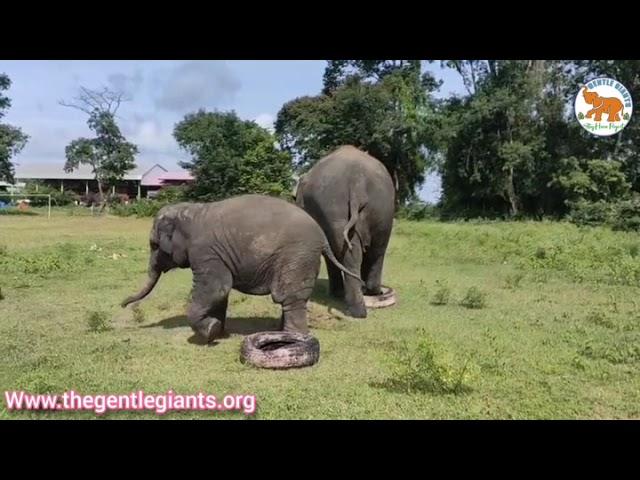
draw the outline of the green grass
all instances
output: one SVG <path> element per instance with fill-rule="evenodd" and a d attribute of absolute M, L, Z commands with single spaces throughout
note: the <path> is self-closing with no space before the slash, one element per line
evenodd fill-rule
<path fill-rule="evenodd" d="M 163 277 L 153 293 L 137 310 L 120 308 L 118 302 L 141 287 L 146 275 L 148 235 L 152 219 L 76 216 L 58 210 L 50 221 L 45 215 L 0 217 L 0 288 L 4 297 L 0 304 L 0 390 L 61 393 L 71 389 L 83 394 L 128 393 L 132 391 L 225 394 L 256 394 L 258 418 L 316 419 L 497 418 L 640 418 L 640 263 L 638 234 L 579 228 L 565 223 L 476 223 L 396 222 L 385 265 L 384 282 L 398 292 L 398 305 L 370 312 L 368 318 L 356 321 L 328 308 L 326 272 L 323 267 L 310 308 L 311 329 L 322 345 L 319 364 L 309 368 L 289 371 L 260 370 L 241 364 L 238 357 L 243 334 L 277 326 L 280 308 L 268 298 L 231 293 L 228 327 L 231 336 L 208 348 L 194 343 L 184 313 L 191 285 L 189 270 L 173 271 Z M 97 418 L 92 412 L 8 412 L 1 401 L 0 418 Z M 242 413 L 173 412 L 160 418 L 244 418 Z M 159 418 L 152 412 L 107 413 L 99 418 Z M 446 301 L 432 303 L 442 285 L 449 289 Z M 460 302 L 466 298 L 482 308 L 465 308 Z"/>

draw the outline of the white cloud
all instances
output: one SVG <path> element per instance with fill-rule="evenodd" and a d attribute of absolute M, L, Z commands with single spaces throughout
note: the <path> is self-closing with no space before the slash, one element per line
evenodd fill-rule
<path fill-rule="evenodd" d="M 267 113 L 261 113 L 253 119 L 257 124 L 273 133 L 274 131 L 274 125 L 275 119 L 274 115 Z"/>
<path fill-rule="evenodd" d="M 155 99 L 155 104 L 158 108 L 174 112 L 182 113 L 203 108 L 215 108 L 229 103 L 238 91 L 241 85 L 239 80 L 229 68 L 225 62 L 215 61 L 192 61 L 180 65 L 172 69 L 162 69 L 157 71 L 152 81 L 156 91 L 161 92 Z"/>
<path fill-rule="evenodd" d="M 129 121 L 123 129 L 127 140 L 137 145 L 140 151 L 145 150 L 151 152 L 162 152 L 166 153 L 177 149 L 177 145 L 172 136 L 172 130 L 161 123 L 157 118 L 147 117 L 136 115 L 131 123 Z"/>
<path fill-rule="evenodd" d="M 108 75 L 108 81 L 112 88 L 113 88 L 124 93 L 131 98 L 141 87 L 143 80 L 142 74 L 140 70 L 137 70 L 133 75 L 129 75 L 122 73 L 116 73 Z"/>

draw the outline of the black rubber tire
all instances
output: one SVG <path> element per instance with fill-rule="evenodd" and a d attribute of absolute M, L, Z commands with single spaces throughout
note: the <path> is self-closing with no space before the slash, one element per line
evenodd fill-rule
<path fill-rule="evenodd" d="M 246 336 L 241 344 L 240 361 L 260 368 L 277 369 L 299 368 L 313 365 L 319 361 L 320 347 L 319 342 L 315 337 L 295 332 L 261 332 Z"/>

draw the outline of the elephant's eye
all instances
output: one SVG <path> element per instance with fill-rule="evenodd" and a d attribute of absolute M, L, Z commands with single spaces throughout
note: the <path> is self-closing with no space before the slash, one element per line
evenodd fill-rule
<path fill-rule="evenodd" d="M 153 241 L 150 241 L 150 248 L 151 250 L 155 250 L 159 248 L 159 244 Z"/>

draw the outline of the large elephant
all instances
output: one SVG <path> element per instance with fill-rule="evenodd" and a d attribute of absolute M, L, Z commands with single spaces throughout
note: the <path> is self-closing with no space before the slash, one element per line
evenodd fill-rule
<path fill-rule="evenodd" d="M 381 294 L 381 281 L 384 259 L 392 228 L 395 209 L 395 187 L 389 172 L 381 162 L 368 154 L 352 146 L 342 146 L 316 163 L 299 181 L 296 193 L 296 202 L 318 222 L 324 231 L 335 255 L 348 269 L 359 273 L 365 283 L 364 293 L 370 295 Z M 364 318 L 367 314 L 364 302 L 362 285 L 353 278 L 343 277 L 340 270 L 327 260 L 330 295 L 337 297 L 345 297 L 349 314 L 357 318 Z"/>
<path fill-rule="evenodd" d="M 358 281 L 358 275 L 346 270 L 334 257 L 322 230 L 308 214 L 296 206 L 281 199 L 259 195 L 245 195 L 211 203 L 184 203 L 163 207 L 156 216 L 150 235 L 150 256 L 147 283 L 139 293 L 128 298 L 122 303 L 123 307 L 142 299 L 150 293 L 163 273 L 175 268 L 192 268 L 193 284 L 192 300 L 188 310 L 188 318 L 193 330 L 209 342 L 223 333 L 229 294 L 232 287 L 246 294 L 261 295 L 270 294 L 274 302 L 282 306 L 282 329 L 289 331 L 308 332 L 306 306 L 319 272 L 320 256 L 324 254 L 334 261 L 335 266 Z"/>

